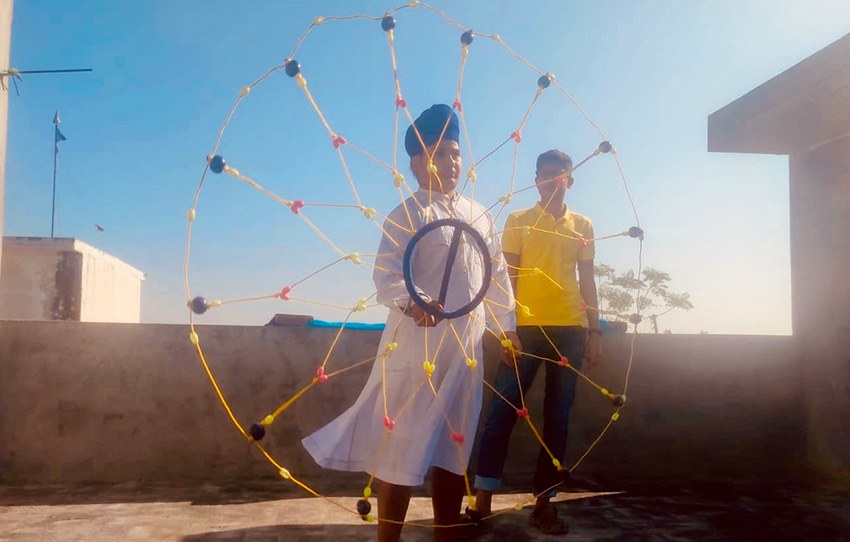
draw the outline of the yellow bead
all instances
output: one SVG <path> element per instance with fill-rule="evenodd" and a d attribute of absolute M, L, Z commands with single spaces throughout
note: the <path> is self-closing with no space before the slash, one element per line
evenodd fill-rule
<path fill-rule="evenodd" d="M 317 17 L 316 17 L 313 22 L 314 25 L 318 25 L 322 24 L 325 20 L 325 18 L 321 16 Z"/>
<path fill-rule="evenodd" d="M 213 300 L 209 302 L 208 306 L 211 308 L 217 308 L 221 306 L 222 304 L 221 300 Z"/>
<path fill-rule="evenodd" d="M 554 465 L 556 469 L 559 469 L 561 466 L 561 464 L 559 460 L 555 458 L 552 459 L 552 464 Z"/>
<path fill-rule="evenodd" d="M 275 417 L 271 415 L 267 415 L 263 420 L 263 425 L 267 426 L 271 425 L 274 421 Z"/>
<path fill-rule="evenodd" d="M 496 42 L 501 41 L 501 37 L 498 35 L 493 35 L 492 37 Z"/>
<path fill-rule="evenodd" d="M 470 181 L 474 183 L 477 179 L 477 174 L 474 168 L 473 168 L 468 172 L 467 177 Z"/>
<path fill-rule="evenodd" d="M 510 203 L 512 199 L 512 195 L 511 194 L 507 194 L 498 198 L 498 201 L 505 204 L 509 204 Z"/>
<path fill-rule="evenodd" d="M 301 73 L 297 74 L 295 79 L 297 84 L 300 88 L 305 89 L 307 85 L 306 79 L 300 74 Z"/>
<path fill-rule="evenodd" d="M 419 1 L 418 0 L 414 0 L 410 2 L 409 1 L 409 6 L 412 7 L 416 7 L 419 5 Z"/>
<path fill-rule="evenodd" d="M 400 185 L 404 182 L 405 178 L 402 174 L 398 172 L 394 172 L 394 178 L 393 183 L 396 188 L 400 187 Z"/>
<path fill-rule="evenodd" d="M 517 511 L 521 511 L 523 507 L 523 503 L 516 503 L 513 508 Z"/>
<path fill-rule="evenodd" d="M 361 207 L 361 210 L 365 218 L 369 219 L 374 215 L 376 214 L 376 209 L 372 208 Z"/>
<path fill-rule="evenodd" d="M 346 255 L 345 259 L 352 261 L 355 265 L 359 265 L 363 262 L 362 261 L 358 252 L 353 252 Z"/>
<path fill-rule="evenodd" d="M 365 499 L 369 499 L 372 493 L 371 487 L 369 486 L 368 486 L 364 488 L 363 492 L 363 496 Z"/>
<path fill-rule="evenodd" d="M 194 345 L 198 345 L 199 343 L 199 338 L 196 332 L 192 331 L 189 336 L 190 342 Z"/>
<path fill-rule="evenodd" d="M 477 360 L 473 358 L 466 358 L 466 362 L 467 366 L 471 369 L 474 369 L 477 365 Z"/>
<path fill-rule="evenodd" d="M 522 234 L 525 235 L 530 235 L 531 231 L 532 231 L 530 226 L 523 226 L 522 229 Z"/>
<path fill-rule="evenodd" d="M 386 347 L 386 351 L 390 352 L 396 349 L 398 345 L 396 342 L 389 342 Z"/>
<path fill-rule="evenodd" d="M 190 209 L 186 214 L 187 218 L 190 223 L 194 221 L 196 217 L 196 213 L 194 209 Z"/>
<path fill-rule="evenodd" d="M 618 412 L 614 412 L 611 417 L 612 422 L 613 421 L 617 421 L 619 418 L 619 414 Z"/>
<path fill-rule="evenodd" d="M 423 367 L 428 377 L 432 375 L 435 368 L 435 366 L 433 363 L 429 363 L 427 360 L 423 362 Z"/>
<path fill-rule="evenodd" d="M 366 521 L 369 522 L 373 522 L 375 521 L 375 517 L 371 515 L 366 515 L 365 518 Z"/>
<path fill-rule="evenodd" d="M 526 317 L 531 317 L 532 315 L 532 313 L 529 307 L 523 305 L 522 307 L 521 305 L 521 310 L 522 314 Z"/>
<path fill-rule="evenodd" d="M 464 45 L 463 47 L 462 45 L 462 51 L 461 53 L 463 58 L 466 58 L 468 55 L 468 47 Z"/>
<path fill-rule="evenodd" d="M 437 171 L 437 167 L 433 162 L 429 162 L 427 166 L 427 171 L 431 174 L 436 175 L 438 170 Z"/>
<path fill-rule="evenodd" d="M 393 30 L 389 30 L 388 32 L 387 30 L 387 35 L 388 43 L 392 45 L 394 42 L 394 34 Z"/>
<path fill-rule="evenodd" d="M 279 472 L 279 474 L 282 478 L 287 479 L 287 480 L 291 478 L 291 475 L 289 471 L 285 468 L 281 468 Z"/>
<path fill-rule="evenodd" d="M 226 173 L 230 174 L 231 176 L 238 177 L 241 173 L 236 169 L 230 166 L 225 165 L 223 171 Z"/>
<path fill-rule="evenodd" d="M 467 502 L 470 509 L 475 509 L 476 501 L 476 500 L 475 496 L 471 495 L 470 494 L 467 498 Z"/>
<path fill-rule="evenodd" d="M 604 395 L 607 396 L 609 396 L 610 395 L 608 390 L 605 388 L 601 388 L 600 392 Z"/>
<path fill-rule="evenodd" d="M 542 270 L 539 268 L 538 267 L 534 267 L 532 270 L 532 275 L 538 275 L 542 274 Z"/>
<path fill-rule="evenodd" d="M 251 88 L 246 86 L 247 87 L 243 87 L 240 91 L 240 97 L 243 97 L 250 93 Z"/>
<path fill-rule="evenodd" d="M 367 308 L 366 303 L 367 303 L 366 299 L 359 299 L 354 309 L 355 312 L 362 312 L 366 310 Z"/>

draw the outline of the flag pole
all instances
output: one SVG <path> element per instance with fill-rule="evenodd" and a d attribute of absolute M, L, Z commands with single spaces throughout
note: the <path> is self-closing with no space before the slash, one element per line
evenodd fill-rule
<path fill-rule="evenodd" d="M 57 163 L 58 149 L 58 142 L 65 139 L 59 130 L 59 124 L 61 124 L 61 120 L 57 111 L 55 114 L 53 121 L 54 125 L 54 146 L 53 169 L 52 207 L 51 214 L 51 238 L 54 238 L 55 214 L 56 186 Z"/>

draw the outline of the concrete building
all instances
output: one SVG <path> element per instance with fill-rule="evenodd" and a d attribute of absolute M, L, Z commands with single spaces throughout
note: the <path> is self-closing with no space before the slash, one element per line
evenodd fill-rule
<path fill-rule="evenodd" d="M 2 248 L 0 295 L 0 319 L 13 320 L 65 320 L 85 322 L 107 322 L 136 323 L 140 322 L 141 284 L 145 274 L 126 263 L 77 239 L 65 238 L 5 237 Z"/>
<path fill-rule="evenodd" d="M 790 220 L 792 300 L 792 329 L 801 349 L 802 387 L 805 407 L 808 463 L 816 470 L 830 478 L 839 476 L 850 479 L 850 314 L 850 186 L 850 38 L 849 34 L 709 116 L 708 123 L 708 151 L 788 155 L 790 175 Z"/>

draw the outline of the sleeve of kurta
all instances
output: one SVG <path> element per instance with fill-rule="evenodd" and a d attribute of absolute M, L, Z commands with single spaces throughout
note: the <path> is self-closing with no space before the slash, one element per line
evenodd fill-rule
<path fill-rule="evenodd" d="M 510 281 L 507 266 L 503 254 L 500 241 L 494 225 L 488 213 L 487 217 L 489 222 L 488 247 L 491 256 L 492 266 L 491 282 L 486 297 L 487 302 L 486 315 L 486 322 L 489 328 L 495 332 L 512 331 L 516 329 L 515 316 L 515 300 Z"/>
<path fill-rule="evenodd" d="M 391 308 L 397 307 L 401 303 L 406 303 L 410 296 L 407 291 L 403 276 L 403 260 L 404 252 L 413 233 L 403 228 L 400 224 L 407 224 L 407 220 L 399 222 L 402 217 L 397 209 L 392 212 L 384 223 L 382 236 L 379 245 L 373 273 L 373 280 L 376 287 L 376 301 Z"/>

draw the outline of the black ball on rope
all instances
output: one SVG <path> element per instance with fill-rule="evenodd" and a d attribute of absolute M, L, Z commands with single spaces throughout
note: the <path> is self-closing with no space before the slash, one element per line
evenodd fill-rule
<path fill-rule="evenodd" d="M 210 170 L 217 174 L 219 174 L 223 172 L 226 166 L 226 162 L 224 158 L 220 155 L 215 155 L 209 160 L 209 164 Z"/>
<path fill-rule="evenodd" d="M 392 16 L 386 15 L 381 21 L 381 26 L 384 31 L 388 32 L 396 27 L 396 20 Z"/>
<path fill-rule="evenodd" d="M 250 437 L 255 441 L 259 441 L 263 439 L 266 433 L 265 427 L 258 422 L 251 424 L 249 431 Z"/>
<path fill-rule="evenodd" d="M 644 236 L 644 232 L 640 227 L 634 226 L 630 227 L 628 231 L 628 235 L 633 238 L 638 238 Z"/>
<path fill-rule="evenodd" d="M 361 499 L 356 502 L 356 507 L 358 514 L 364 517 L 368 515 L 371 511 L 371 505 L 369 501 L 365 499 Z"/>
<path fill-rule="evenodd" d="M 192 299 L 192 300 L 187 303 L 188 307 L 192 310 L 192 312 L 199 315 L 205 313 L 209 307 L 209 302 L 203 297 L 199 296 Z"/>
<path fill-rule="evenodd" d="M 301 72 L 301 68 L 300 63 L 293 59 L 290 60 L 285 63 L 285 70 L 286 74 L 290 77 L 295 77 Z"/>

